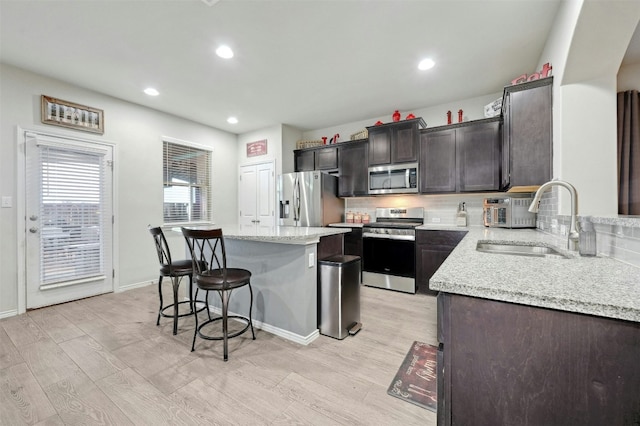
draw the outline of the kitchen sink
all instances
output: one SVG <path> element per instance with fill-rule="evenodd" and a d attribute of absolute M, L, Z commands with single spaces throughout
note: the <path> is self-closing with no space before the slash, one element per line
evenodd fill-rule
<path fill-rule="evenodd" d="M 570 257 L 553 247 L 540 244 L 523 242 L 522 243 L 514 242 L 504 242 L 478 241 L 476 248 L 477 251 L 490 253 L 505 254 L 534 257 L 541 257 L 566 259 Z"/>

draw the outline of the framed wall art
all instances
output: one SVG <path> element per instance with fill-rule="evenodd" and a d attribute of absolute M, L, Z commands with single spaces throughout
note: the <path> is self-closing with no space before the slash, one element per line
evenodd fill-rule
<path fill-rule="evenodd" d="M 41 119 L 42 123 L 102 134 L 104 133 L 104 114 L 103 110 L 86 106 L 63 100 L 41 95 Z"/>

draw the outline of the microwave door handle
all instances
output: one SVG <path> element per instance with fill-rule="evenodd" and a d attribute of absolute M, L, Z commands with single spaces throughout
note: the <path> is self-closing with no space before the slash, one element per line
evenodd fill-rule
<path fill-rule="evenodd" d="M 405 188 L 410 188 L 410 170 L 408 167 L 405 171 Z"/>
<path fill-rule="evenodd" d="M 493 210 L 492 208 L 493 218 L 493 223 L 495 224 L 499 224 L 498 219 L 498 210 L 499 209 L 495 208 Z"/>

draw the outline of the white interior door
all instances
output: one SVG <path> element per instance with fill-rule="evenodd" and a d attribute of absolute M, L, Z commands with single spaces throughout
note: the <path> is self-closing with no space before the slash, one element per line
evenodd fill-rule
<path fill-rule="evenodd" d="M 257 200 L 256 196 L 258 179 L 257 178 L 257 169 L 255 165 L 240 166 L 240 175 L 238 189 L 238 202 L 240 219 L 239 220 L 239 224 L 244 226 L 257 224 L 257 217 L 256 213 L 257 207 Z"/>
<path fill-rule="evenodd" d="M 26 308 L 35 308 L 113 291 L 113 274 L 112 255 L 113 237 L 112 180 L 113 150 L 111 146 L 26 132 L 26 195 L 26 227 L 25 231 L 26 249 Z"/>
<path fill-rule="evenodd" d="M 268 162 L 255 165 L 240 166 L 239 197 L 238 201 L 240 218 L 240 226 L 257 225 L 261 227 L 271 227 L 275 225 L 275 185 L 274 166 L 273 162 Z"/>

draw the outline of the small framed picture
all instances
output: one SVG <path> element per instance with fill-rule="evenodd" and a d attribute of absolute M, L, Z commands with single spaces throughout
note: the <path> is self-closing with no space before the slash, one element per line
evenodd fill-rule
<path fill-rule="evenodd" d="M 102 134 L 104 133 L 104 114 L 103 110 L 86 106 L 63 100 L 41 95 L 41 119 L 42 123 Z"/>

